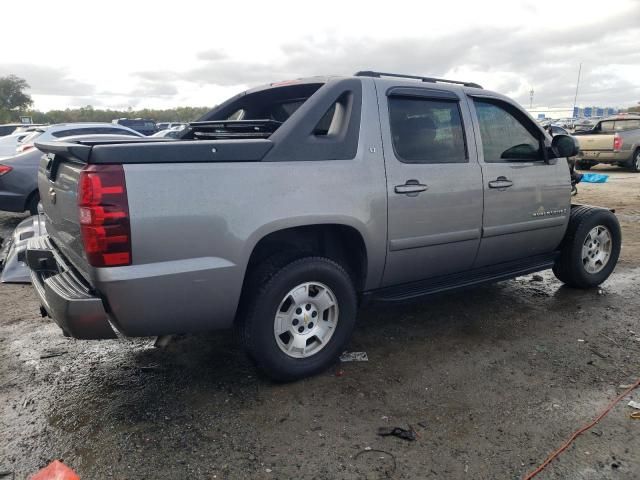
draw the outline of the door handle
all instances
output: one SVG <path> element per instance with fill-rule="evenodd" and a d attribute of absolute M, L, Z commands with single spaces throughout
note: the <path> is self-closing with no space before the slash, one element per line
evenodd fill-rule
<path fill-rule="evenodd" d="M 498 178 L 488 183 L 490 189 L 491 188 L 498 189 L 502 189 L 510 187 L 514 184 L 512 181 L 503 176 L 499 176 Z"/>
<path fill-rule="evenodd" d="M 403 194 L 411 196 L 415 196 L 419 193 L 424 191 L 428 189 L 428 186 L 420 183 L 418 180 L 412 179 L 407 181 L 405 184 L 395 186 L 394 189 L 395 193 L 399 194 Z"/>

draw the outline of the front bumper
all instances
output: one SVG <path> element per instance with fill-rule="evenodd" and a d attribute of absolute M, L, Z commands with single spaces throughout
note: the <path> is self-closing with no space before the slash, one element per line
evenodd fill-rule
<path fill-rule="evenodd" d="M 55 249 L 48 236 L 43 236 L 30 239 L 27 245 L 26 256 L 26 261 L 31 271 L 32 283 L 36 292 L 45 311 L 58 325 L 66 335 L 82 339 L 101 339 L 116 338 L 117 336 L 109 321 L 102 299 L 94 294 L 91 287 L 77 274 L 68 265 Z"/>

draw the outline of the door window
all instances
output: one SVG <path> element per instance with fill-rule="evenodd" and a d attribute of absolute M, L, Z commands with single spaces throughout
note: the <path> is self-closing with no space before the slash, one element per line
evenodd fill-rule
<path fill-rule="evenodd" d="M 485 162 L 490 163 L 518 161 L 532 161 L 543 160 L 539 134 L 534 134 L 537 130 L 532 125 L 528 126 L 520 119 L 501 105 L 495 102 L 475 99 L 474 102 L 479 124 Z"/>
<path fill-rule="evenodd" d="M 389 102 L 390 124 L 394 150 L 398 159 L 405 163 L 467 163 L 468 159 L 463 126 L 458 103 L 454 101 L 395 96 L 391 96 Z"/>

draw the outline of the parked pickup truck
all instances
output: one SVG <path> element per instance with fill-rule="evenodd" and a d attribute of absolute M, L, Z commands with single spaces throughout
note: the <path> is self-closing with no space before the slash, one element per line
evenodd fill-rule
<path fill-rule="evenodd" d="M 366 300 L 395 302 L 478 283 L 502 280 L 551 268 L 559 279 L 572 287 L 587 288 L 600 284 L 611 274 L 620 253 L 621 232 L 615 215 L 606 209 L 570 204 L 571 178 L 566 158 L 578 152 L 574 139 L 563 134 L 550 138 L 524 110 L 510 99 L 471 83 L 361 71 L 352 77 L 320 77 L 271 84 L 236 95 L 188 127 L 180 139 L 86 140 L 37 144 L 43 153 L 38 180 L 48 235 L 29 240 L 26 257 L 43 313 L 52 317 L 68 336 L 91 339 L 131 336 L 160 336 L 233 327 L 255 363 L 274 379 L 291 380 L 317 373 L 335 361 L 352 335 L 359 303 Z"/>
<path fill-rule="evenodd" d="M 580 151 L 576 159 L 578 168 L 587 169 L 600 163 L 614 164 L 630 168 L 633 172 L 640 172 L 640 116 L 632 115 L 620 115 L 600 120 L 592 130 L 573 133 L 579 143 Z"/>

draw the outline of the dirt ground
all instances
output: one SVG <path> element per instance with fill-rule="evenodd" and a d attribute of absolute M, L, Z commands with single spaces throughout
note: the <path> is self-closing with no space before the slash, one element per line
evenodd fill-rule
<path fill-rule="evenodd" d="M 40 318 L 37 302 L 30 286 L 0 285 L 0 471 L 8 478 L 23 479 L 55 458 L 62 459 L 85 479 L 239 479 L 420 479 L 425 478 L 516 479 L 536 467 L 576 429 L 588 422 L 640 374 L 640 176 L 614 167 L 598 167 L 593 170 L 612 175 L 606 184 L 581 185 L 577 201 L 616 208 L 623 228 L 624 245 L 619 266 L 602 288 L 582 292 L 564 287 L 547 271 L 540 282 L 530 276 L 403 305 L 371 305 L 360 312 L 359 325 L 349 350 L 367 352 L 369 362 L 341 364 L 319 376 L 292 384 L 274 384 L 258 375 L 227 333 L 179 338 L 165 350 L 154 349 L 150 340 L 88 342 L 64 338 L 50 320 Z M 631 479 L 640 478 L 640 420 L 631 419 L 627 398 L 537 477 L 543 479 Z M 377 436 L 377 427 L 411 425 L 420 433 L 416 442 Z M 22 216 L 0 215 L 0 235 L 6 235 Z M 640 401 L 640 390 L 628 397 Z"/>

